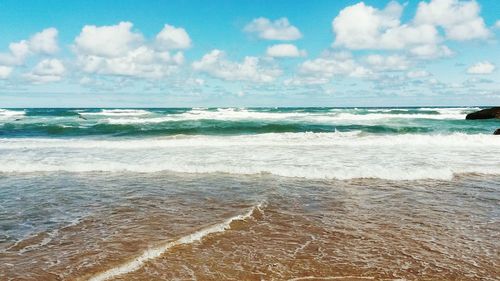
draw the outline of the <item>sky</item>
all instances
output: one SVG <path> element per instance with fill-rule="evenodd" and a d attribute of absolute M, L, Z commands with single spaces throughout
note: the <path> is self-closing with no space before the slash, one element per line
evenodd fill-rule
<path fill-rule="evenodd" d="M 284 106 L 443 106 L 500 105 L 500 0 L 347 1 L 316 0 L 304 1 L 272 0 L 176 0 L 162 1 L 106 0 L 72 1 L 50 0 L 0 0 L 0 107 L 143 107 Z"/>

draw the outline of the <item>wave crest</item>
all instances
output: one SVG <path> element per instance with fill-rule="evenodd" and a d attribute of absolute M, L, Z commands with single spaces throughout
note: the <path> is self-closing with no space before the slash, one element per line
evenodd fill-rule
<path fill-rule="evenodd" d="M 149 173 L 166 171 L 188 173 L 271 174 L 288 177 L 301 177 L 315 179 L 332 179 L 377 178 L 393 180 L 437 179 L 444 180 L 452 179 L 454 175 L 465 173 L 500 174 L 500 163 L 497 156 L 500 152 L 500 140 L 498 136 L 457 134 L 443 135 L 372 135 L 361 132 L 335 133 L 297 133 L 267 134 L 243 136 L 179 136 L 164 138 L 156 138 L 121 140 L 55 139 L 0 139 L 0 172 L 48 172 L 57 171 L 80 172 L 105 171 L 110 172 L 142 172 Z"/>

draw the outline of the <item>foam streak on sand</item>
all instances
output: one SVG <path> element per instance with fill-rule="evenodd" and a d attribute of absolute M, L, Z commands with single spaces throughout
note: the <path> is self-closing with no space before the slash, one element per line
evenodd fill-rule
<path fill-rule="evenodd" d="M 311 276 L 307 276 L 305 277 L 300 277 L 287 280 L 290 281 L 309 280 L 340 280 L 338 279 L 354 280 L 358 279 L 365 280 L 372 280 L 376 279 L 373 277 L 353 276 L 331 276 L 323 277 Z"/>
<path fill-rule="evenodd" d="M 90 281 L 102 281 L 110 279 L 114 277 L 135 271 L 139 269 L 147 262 L 159 257 L 173 247 L 184 244 L 189 244 L 200 240 L 209 235 L 221 232 L 230 229 L 232 222 L 237 221 L 245 220 L 251 217 L 255 211 L 260 211 L 263 205 L 263 201 L 253 207 L 245 214 L 232 217 L 221 223 L 210 226 L 199 230 L 193 233 L 183 236 L 176 240 L 152 249 L 147 250 L 133 260 L 98 274 L 88 279 Z"/>

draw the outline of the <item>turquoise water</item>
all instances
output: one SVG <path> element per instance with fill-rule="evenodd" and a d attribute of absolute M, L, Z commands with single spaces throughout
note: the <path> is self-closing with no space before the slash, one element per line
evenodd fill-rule
<path fill-rule="evenodd" d="M 84 136 L 129 137 L 165 136 L 182 134 L 187 135 L 230 135 L 276 133 L 320 132 L 344 132 L 359 131 L 371 134 L 402 134 L 415 133 L 420 134 L 453 133 L 457 132 L 469 134 L 492 133 L 499 125 L 498 120 L 465 120 L 465 114 L 478 110 L 478 108 L 205 108 L 181 108 L 177 109 L 8 109 L 0 110 L 0 138 L 25 137 L 80 137 Z"/>
<path fill-rule="evenodd" d="M 0 173 L 65 171 L 70 172 L 163 172 L 251 174 L 268 173 L 280 176 L 329 179 L 379 178 L 392 180 L 433 179 L 450 179 L 457 175 L 467 173 L 500 174 L 500 163 L 497 156 L 500 151 L 500 138 L 491 134 L 500 124 L 499 120 L 465 120 L 466 114 L 480 108 L 182 108 L 174 109 L 0 109 Z"/>

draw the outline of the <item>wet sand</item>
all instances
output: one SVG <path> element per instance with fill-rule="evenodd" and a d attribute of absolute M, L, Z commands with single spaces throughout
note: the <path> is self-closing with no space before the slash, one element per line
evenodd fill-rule
<path fill-rule="evenodd" d="M 0 176 L 0 189 L 8 195 L 17 194 L 19 202 L 39 203 L 39 210 L 59 210 L 45 215 L 51 217 L 74 211 L 83 214 L 76 220 L 55 224 L 21 239 L 5 238 L 0 245 L 0 280 L 389 280 L 500 280 L 500 177 L 468 174 L 456 177 L 451 181 L 426 180 L 412 181 L 392 181 L 373 179 L 341 181 L 285 178 L 268 175 L 244 176 L 158 173 L 154 174 L 121 173 L 46 173 L 42 174 L 12 174 Z M 27 180 L 36 182 L 37 197 L 29 197 L 22 190 Z M 17 225 L 3 223 L 2 229 L 14 234 Z M 45 206 L 49 198 L 55 198 L 54 206 Z M 4 210 L 2 216 L 13 216 Z"/>

